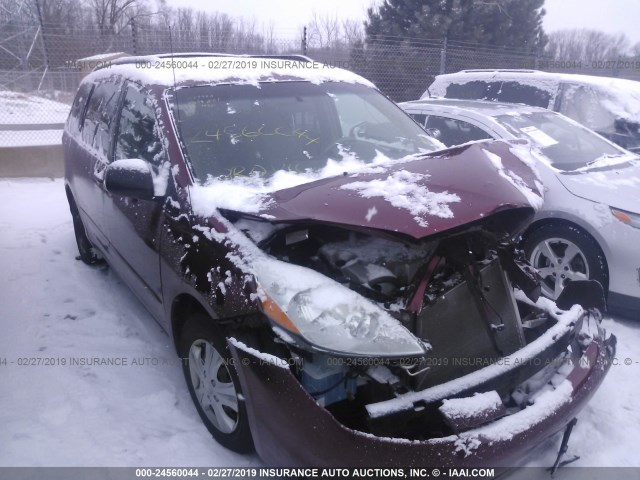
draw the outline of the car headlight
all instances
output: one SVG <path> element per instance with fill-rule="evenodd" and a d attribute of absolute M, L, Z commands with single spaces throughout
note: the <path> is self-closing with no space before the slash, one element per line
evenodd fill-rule
<path fill-rule="evenodd" d="M 635 228 L 640 228 L 640 215 L 635 213 L 628 212 L 611 207 L 611 211 L 614 217 L 615 217 L 622 222 Z"/>
<path fill-rule="evenodd" d="M 267 268 L 256 268 L 259 285 L 263 295 L 261 299 L 265 312 L 274 323 L 301 338 L 315 349 L 342 356 L 360 356 L 394 358 L 423 356 L 429 349 L 429 345 L 417 338 L 383 309 L 355 292 L 323 275 L 310 269 L 273 260 Z"/>

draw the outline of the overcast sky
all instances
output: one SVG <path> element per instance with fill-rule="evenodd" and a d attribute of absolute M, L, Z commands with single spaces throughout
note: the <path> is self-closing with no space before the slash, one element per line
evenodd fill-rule
<path fill-rule="evenodd" d="M 371 5 L 372 0 L 237 0 L 233 1 L 187 0 L 167 0 L 169 5 L 176 7 L 185 6 L 211 11 L 221 11 L 233 16 L 241 16 L 255 19 L 259 25 L 266 26 L 273 22 L 278 36 L 285 37 L 293 36 L 310 17 L 313 10 L 321 15 L 336 14 L 341 18 L 366 19 L 366 8 Z M 640 42 L 640 29 L 638 25 L 640 18 L 640 0 L 546 0 L 547 15 L 545 19 L 545 29 L 549 32 L 560 29 L 571 28 L 586 28 L 597 29 L 612 33 L 625 32 L 633 43 Z"/>

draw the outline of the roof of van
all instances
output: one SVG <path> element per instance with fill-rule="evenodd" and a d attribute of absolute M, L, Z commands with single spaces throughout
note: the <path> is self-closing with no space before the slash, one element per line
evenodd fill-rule
<path fill-rule="evenodd" d="M 88 75 L 84 80 L 93 81 L 116 74 L 148 85 L 173 86 L 185 86 L 226 83 L 245 84 L 258 86 L 259 82 L 292 81 L 307 81 L 318 84 L 329 81 L 335 81 L 361 84 L 376 88 L 371 82 L 349 71 L 321 63 L 300 55 L 236 55 L 213 53 L 197 53 L 187 53 L 124 57 L 101 65 Z"/>

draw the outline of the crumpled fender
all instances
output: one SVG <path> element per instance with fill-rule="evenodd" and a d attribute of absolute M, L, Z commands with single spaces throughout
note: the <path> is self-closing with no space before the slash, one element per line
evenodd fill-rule
<path fill-rule="evenodd" d="M 590 344 L 583 356 L 588 362 L 575 365 L 565 382 L 570 382 L 570 394 L 553 412 L 530 410 L 534 405 L 505 418 L 517 422 L 527 416 L 528 428 L 504 439 L 490 438 L 488 427 L 495 426 L 502 419 L 470 432 L 422 441 L 380 437 L 356 431 L 342 425 L 304 390 L 285 363 L 235 342 L 229 341 L 229 347 L 235 363 L 244 397 L 249 421 L 256 450 L 263 461 L 273 466 L 338 467 L 510 467 L 517 466 L 532 448 L 560 430 L 582 409 L 604 379 L 615 354 L 616 339 L 611 335 L 607 340 L 597 339 Z M 469 439 L 477 440 L 469 446 Z"/>

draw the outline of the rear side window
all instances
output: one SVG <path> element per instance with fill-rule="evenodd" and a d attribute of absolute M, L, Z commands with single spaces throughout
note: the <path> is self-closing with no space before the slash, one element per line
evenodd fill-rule
<path fill-rule="evenodd" d="M 160 166 L 164 160 L 162 145 L 157 129 L 155 113 L 149 94 L 144 88 L 134 84 L 128 84 L 126 92 L 119 124 L 117 140 L 115 147 L 115 160 L 137 158 L 145 160 L 154 166 Z"/>
<path fill-rule="evenodd" d="M 514 103 L 521 103 L 532 106 L 548 108 L 552 95 L 547 91 L 530 85 L 526 85 L 515 81 L 504 81 L 496 94 L 496 98 L 491 98 L 501 102 Z"/>
<path fill-rule="evenodd" d="M 529 85 L 524 84 L 517 81 L 501 81 L 497 80 L 491 81 L 476 80 L 463 83 L 453 83 L 447 86 L 445 98 L 497 101 L 509 103 L 520 103 L 539 107 L 548 108 L 553 95 L 548 91 Z"/>
<path fill-rule="evenodd" d="M 501 86 L 502 82 L 498 81 L 489 81 L 475 80 L 463 83 L 452 83 L 447 86 L 445 96 L 447 98 L 475 100 L 496 100 Z"/>
<path fill-rule="evenodd" d="M 75 132 L 79 131 L 82 124 L 83 116 L 87 102 L 92 90 L 93 84 L 89 83 L 82 83 L 80 86 L 73 102 L 68 120 L 68 127 L 71 132 Z"/>
<path fill-rule="evenodd" d="M 82 138 L 87 145 L 91 145 L 98 154 L 106 160 L 109 154 L 110 139 L 112 138 L 112 129 L 113 123 L 117 110 L 121 84 L 119 79 L 113 78 L 97 84 L 94 89 L 86 109 L 82 131 Z"/>

